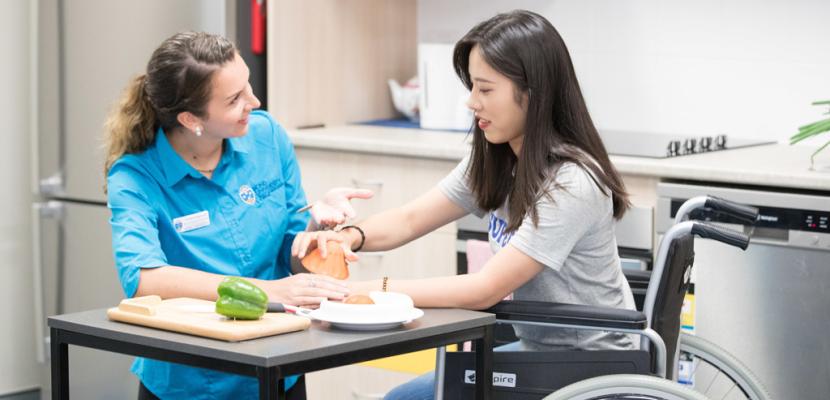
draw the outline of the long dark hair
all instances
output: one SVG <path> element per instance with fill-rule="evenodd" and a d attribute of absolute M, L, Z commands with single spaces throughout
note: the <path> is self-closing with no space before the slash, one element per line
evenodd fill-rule
<path fill-rule="evenodd" d="M 189 112 L 201 117 L 206 116 L 206 106 L 210 99 L 211 81 L 215 71 L 235 57 L 236 49 L 232 42 L 221 36 L 200 32 L 180 32 L 165 40 L 153 53 L 147 65 L 146 72 L 136 77 L 129 83 L 116 107 L 109 116 L 105 126 L 105 144 L 107 152 L 104 168 L 105 177 L 113 164 L 124 154 L 143 152 L 155 139 L 155 135 L 159 126 L 167 130 L 180 126 L 177 117 L 180 112 Z"/>
<path fill-rule="evenodd" d="M 553 177 L 564 162 L 573 162 L 588 171 L 602 192 L 612 197 L 614 218 L 619 219 L 629 206 L 628 197 L 621 178 L 613 166 L 589 114 L 577 80 L 567 47 L 557 31 L 545 17 L 522 9 L 498 15 L 475 26 L 455 45 L 453 59 L 456 73 L 467 88 L 472 90 L 472 81 L 468 70 L 470 53 L 476 45 L 486 63 L 515 84 L 517 103 L 527 93 L 528 102 L 523 144 L 518 158 L 507 143 L 495 144 L 488 143 L 482 131 L 474 120 L 472 154 L 467 173 L 472 191 L 480 208 L 490 211 L 499 208 L 509 196 L 509 212 L 508 231 L 517 230 L 526 215 L 530 215 L 534 224 L 538 224 L 538 214 L 534 203 L 544 195 L 551 196 L 545 186 L 548 179 Z"/>

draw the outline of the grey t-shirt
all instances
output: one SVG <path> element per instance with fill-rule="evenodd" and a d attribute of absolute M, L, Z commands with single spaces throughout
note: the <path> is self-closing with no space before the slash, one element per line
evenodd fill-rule
<path fill-rule="evenodd" d="M 611 197 L 603 193 L 591 177 L 590 173 L 576 164 L 568 162 L 562 165 L 546 189 L 553 196 L 541 196 L 536 205 L 538 212 L 538 227 L 527 215 L 516 231 L 508 233 L 506 229 L 508 217 L 507 202 L 489 214 L 489 242 L 494 254 L 508 244 L 547 267 L 514 292 L 514 299 L 603 306 L 627 309 L 635 309 L 632 293 L 621 269 L 614 232 L 613 206 Z M 530 350 L 565 349 L 631 349 L 636 347 L 630 335 L 595 331 L 515 325 L 514 328 L 524 347 Z M 470 213 L 483 217 L 486 212 L 477 207 L 465 174 L 469 160 L 468 156 L 446 177 L 439 184 L 440 190 L 452 201 Z"/>

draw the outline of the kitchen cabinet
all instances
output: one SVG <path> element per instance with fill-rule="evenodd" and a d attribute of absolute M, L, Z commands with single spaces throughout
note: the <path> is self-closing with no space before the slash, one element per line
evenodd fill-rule
<path fill-rule="evenodd" d="M 633 207 L 642 208 L 649 208 L 653 210 L 656 205 L 657 199 L 656 187 L 659 181 L 659 177 L 628 174 L 622 174 L 622 178 L 629 193 L 631 202 Z"/>
<path fill-rule="evenodd" d="M 657 239 L 655 231 L 655 211 L 657 200 L 656 190 L 659 178 L 651 176 L 628 174 L 621 174 L 632 206 L 621 219 L 616 222 L 616 233 L 618 246 L 631 250 L 651 252 L 656 248 Z"/>
<path fill-rule="evenodd" d="M 403 83 L 417 73 L 416 0 L 333 0 L 276 0 L 267 2 L 268 27 L 267 42 L 268 109 L 281 123 L 290 128 L 314 125 L 332 125 L 357 121 L 395 117 L 387 82 L 389 78 Z"/>
<path fill-rule="evenodd" d="M 306 374 L 306 380 L 307 396 L 309 400 L 380 400 L 389 390 L 416 377 L 418 375 L 356 364 L 343 367 L 335 368 Z"/>

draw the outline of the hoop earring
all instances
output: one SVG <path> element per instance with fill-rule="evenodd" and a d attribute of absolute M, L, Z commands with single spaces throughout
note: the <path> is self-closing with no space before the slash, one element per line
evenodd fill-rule
<path fill-rule="evenodd" d="M 196 127 L 195 130 L 195 134 L 197 137 L 201 137 L 203 132 L 201 127 Z"/>

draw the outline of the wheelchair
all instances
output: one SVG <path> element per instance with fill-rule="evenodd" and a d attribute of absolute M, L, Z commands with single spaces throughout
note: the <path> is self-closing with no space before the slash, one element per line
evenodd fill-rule
<path fill-rule="evenodd" d="M 739 361 L 714 344 L 697 337 L 680 332 L 680 317 L 683 301 L 690 284 L 690 275 L 694 260 L 694 236 L 715 240 L 745 250 L 749 243 L 749 236 L 703 222 L 688 220 L 689 213 L 698 208 L 706 208 L 754 223 L 758 214 L 758 209 L 710 196 L 699 196 L 686 201 L 677 212 L 674 225 L 668 230 L 661 241 L 651 274 L 626 273 L 632 289 L 646 287 L 644 298 L 636 299 L 641 311 L 616 309 L 592 306 L 528 301 L 503 301 L 486 311 L 497 315 L 496 340 L 515 323 L 558 328 L 617 332 L 640 335 L 639 350 L 563 350 L 535 352 L 494 352 L 494 381 L 492 399 L 546 399 L 550 400 L 579 399 L 706 399 L 712 397 L 735 399 L 768 399 L 769 395 L 755 376 Z M 473 398 L 474 378 L 474 354 L 467 352 L 446 352 L 445 348 L 439 348 L 436 363 L 436 398 L 458 399 Z M 684 376 L 693 376 L 694 386 L 677 383 L 679 359 L 684 359 Z"/>

